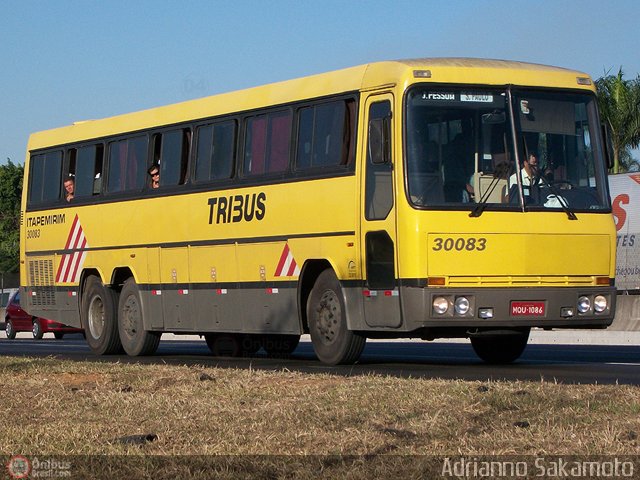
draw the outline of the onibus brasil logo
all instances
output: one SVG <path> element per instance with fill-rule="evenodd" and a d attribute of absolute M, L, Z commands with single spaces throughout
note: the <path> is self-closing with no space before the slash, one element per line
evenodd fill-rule
<path fill-rule="evenodd" d="M 20 455 L 13 455 L 9 460 L 6 466 L 9 476 L 13 479 L 25 479 L 30 475 L 32 468 L 31 464 L 27 457 Z"/>
<path fill-rule="evenodd" d="M 41 459 L 35 457 L 31 460 L 23 455 L 13 455 L 6 464 L 7 471 L 11 479 L 44 478 L 67 478 L 71 477 L 71 463 L 66 461 L 53 458 Z"/>

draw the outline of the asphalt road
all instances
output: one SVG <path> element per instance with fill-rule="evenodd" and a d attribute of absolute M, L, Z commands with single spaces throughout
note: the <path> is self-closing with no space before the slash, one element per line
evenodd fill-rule
<path fill-rule="evenodd" d="M 376 374 L 404 377 L 458 379 L 477 381 L 515 380 L 589 384 L 623 384 L 640 385 L 640 344 L 632 345 L 530 344 L 517 362 L 503 366 L 486 365 L 477 358 L 468 342 L 369 341 L 360 361 L 356 365 L 332 367 L 321 364 L 315 357 L 310 342 L 303 339 L 294 353 L 286 358 L 268 358 L 262 351 L 250 358 L 228 358 L 211 356 L 205 342 L 194 338 L 162 340 L 155 356 L 133 358 L 121 355 L 99 357 L 92 354 L 81 335 L 66 336 L 62 341 L 46 337 L 42 340 L 34 340 L 22 334 L 13 340 L 6 340 L 3 331 L 0 340 L 0 355 L 43 357 L 51 356 L 76 361 L 97 361 L 184 364 L 195 364 L 225 368 L 243 368 L 298 371 L 308 373 L 329 373 L 348 376 Z"/>

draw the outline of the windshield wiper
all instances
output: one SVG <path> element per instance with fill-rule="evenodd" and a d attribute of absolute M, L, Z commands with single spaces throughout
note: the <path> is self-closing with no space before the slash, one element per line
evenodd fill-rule
<path fill-rule="evenodd" d="M 481 197 L 474 209 L 470 212 L 469 217 L 475 218 L 476 217 L 480 217 L 488 205 L 488 201 L 492 194 L 498 184 L 499 180 L 506 178 L 510 167 L 506 163 L 497 164 L 494 176 L 488 188 L 484 192 Z"/>

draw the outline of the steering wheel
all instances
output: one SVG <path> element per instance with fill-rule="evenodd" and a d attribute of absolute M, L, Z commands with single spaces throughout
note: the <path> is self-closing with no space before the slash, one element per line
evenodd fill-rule
<path fill-rule="evenodd" d="M 551 182 L 552 185 L 558 187 L 558 189 L 563 190 L 571 190 L 574 186 L 570 181 L 566 180 L 555 180 Z"/>

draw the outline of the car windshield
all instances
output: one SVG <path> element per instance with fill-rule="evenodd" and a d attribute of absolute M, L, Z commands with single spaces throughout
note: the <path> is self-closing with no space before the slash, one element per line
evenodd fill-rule
<path fill-rule="evenodd" d="M 417 207 L 441 207 L 474 209 L 479 204 L 490 209 L 505 209 L 521 207 L 578 211 L 608 210 L 604 163 L 594 96 L 572 92 L 516 90 L 511 91 L 513 109 L 509 109 L 509 95 L 506 89 L 430 88 L 421 86 L 410 90 L 406 100 L 406 183 L 409 200 Z M 515 166 L 516 148 L 521 165 Z"/>

